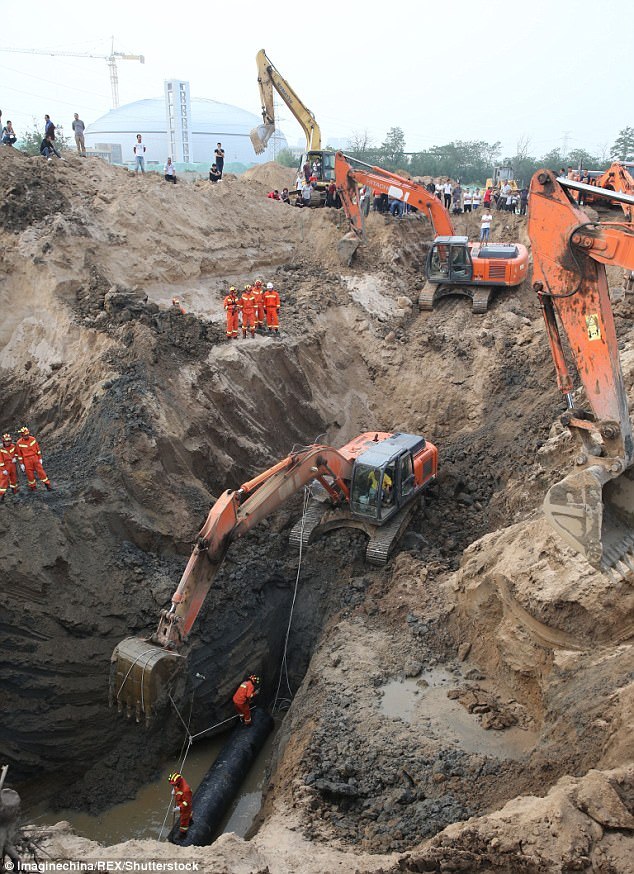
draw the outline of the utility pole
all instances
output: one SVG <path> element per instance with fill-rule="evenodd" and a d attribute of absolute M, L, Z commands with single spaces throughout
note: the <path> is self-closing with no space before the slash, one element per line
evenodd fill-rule
<path fill-rule="evenodd" d="M 568 143 L 570 138 L 571 132 L 569 131 L 564 131 L 563 136 L 562 160 L 565 165 L 567 159 L 568 151 Z"/>

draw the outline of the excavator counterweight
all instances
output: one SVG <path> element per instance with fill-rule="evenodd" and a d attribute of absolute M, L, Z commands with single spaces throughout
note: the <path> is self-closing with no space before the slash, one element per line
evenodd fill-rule
<path fill-rule="evenodd" d="M 339 450 L 323 445 L 312 445 L 295 452 L 235 490 L 226 490 L 211 509 L 168 609 L 163 609 L 157 630 L 148 638 L 127 638 L 116 647 L 112 656 L 110 699 L 122 712 L 148 724 L 163 699 L 175 674 L 186 660 L 181 651 L 231 544 L 309 483 L 315 480 L 326 503 L 312 502 L 301 529 L 298 544 L 308 542 L 319 533 L 338 527 L 350 527 L 364 531 L 368 537 L 367 559 L 375 564 L 385 564 L 392 548 L 405 528 L 420 494 L 436 477 L 438 454 L 436 447 L 419 435 L 383 432 L 367 432 L 356 437 Z"/>
<path fill-rule="evenodd" d="M 557 177 L 546 169 L 534 174 L 530 189 L 528 230 L 534 258 L 533 285 L 541 305 L 560 390 L 565 396 L 568 408 L 561 420 L 578 440 L 580 450 L 575 460 L 578 469 L 551 487 L 544 501 L 545 516 L 559 535 L 595 567 L 614 576 L 629 574 L 634 568 L 634 445 L 605 265 L 615 265 L 634 270 L 634 227 L 628 223 L 593 223 L 577 204 L 572 193 L 591 188 L 587 185 Z M 574 385 L 566 363 L 567 353 L 572 357 L 592 412 L 575 408 Z M 594 196 L 634 203 L 634 197 L 594 187 Z M 566 338 L 568 353 L 564 350 L 562 334 Z"/>

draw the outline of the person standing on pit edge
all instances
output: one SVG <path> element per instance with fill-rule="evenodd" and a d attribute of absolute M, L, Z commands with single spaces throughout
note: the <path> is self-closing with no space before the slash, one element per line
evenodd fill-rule
<path fill-rule="evenodd" d="M 135 175 L 138 175 L 139 167 L 143 175 L 145 174 L 145 157 L 146 147 L 142 143 L 142 135 L 137 133 L 136 142 L 133 149 L 135 157 Z"/>
<path fill-rule="evenodd" d="M 239 303 L 235 287 L 231 286 L 228 293 L 224 299 L 224 307 L 227 317 L 227 325 L 226 332 L 228 340 L 238 339 L 239 317 Z"/>
<path fill-rule="evenodd" d="M 0 453 L 0 502 L 4 502 L 7 490 L 9 486 L 9 473 L 3 456 Z"/>
<path fill-rule="evenodd" d="M 214 154 L 215 158 L 215 162 L 217 170 L 220 174 L 220 178 L 222 178 L 224 166 L 225 151 L 222 147 L 222 143 L 218 142 Z"/>
<path fill-rule="evenodd" d="M 180 813 L 179 836 L 181 840 L 185 838 L 192 820 L 192 791 L 189 785 L 183 776 L 176 771 L 168 776 L 168 781 L 172 787 L 175 805 L 173 810 Z"/>
<path fill-rule="evenodd" d="M 2 435 L 2 444 L 0 447 L 0 461 L 4 462 L 9 476 L 9 485 L 14 495 L 18 495 L 19 487 L 17 472 L 17 467 L 18 461 L 16 444 L 14 443 L 10 434 L 6 433 Z"/>
<path fill-rule="evenodd" d="M 255 300 L 255 326 L 258 333 L 262 332 L 264 327 L 264 301 L 263 303 L 264 290 L 262 280 L 259 279 L 255 281 L 252 289 Z"/>
<path fill-rule="evenodd" d="M 253 293 L 251 285 L 247 284 L 245 286 L 239 302 L 240 308 L 242 315 L 242 334 L 245 339 L 247 335 L 247 329 L 250 331 L 251 337 L 255 337 L 256 309 L 256 299 Z"/>
<path fill-rule="evenodd" d="M 269 282 L 263 296 L 263 300 L 265 309 L 267 326 L 269 334 L 273 330 L 276 335 L 279 335 L 279 320 L 280 298 L 278 293 L 274 288 L 273 284 Z"/>
<path fill-rule="evenodd" d="M 85 124 L 79 117 L 78 113 L 74 113 L 74 119 L 72 123 L 72 127 L 74 134 L 78 153 L 80 157 L 86 157 L 85 143 L 84 138 Z"/>
<path fill-rule="evenodd" d="M 45 114 L 45 129 L 44 138 L 48 144 L 48 148 L 59 158 L 61 159 L 61 155 L 54 146 L 55 138 L 55 125 L 48 114 Z"/>
<path fill-rule="evenodd" d="M 48 477 L 42 466 L 42 455 L 41 450 L 37 441 L 30 433 L 29 429 L 25 426 L 18 430 L 22 436 L 17 440 L 16 447 L 16 451 L 21 469 L 26 475 L 28 488 L 33 491 L 36 490 L 36 474 L 43 483 L 48 491 L 53 490 Z"/>

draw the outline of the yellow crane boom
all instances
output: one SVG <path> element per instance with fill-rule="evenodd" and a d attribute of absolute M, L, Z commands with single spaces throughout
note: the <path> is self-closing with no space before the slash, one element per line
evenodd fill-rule
<path fill-rule="evenodd" d="M 288 107 L 303 129 L 306 137 L 306 151 L 321 150 L 321 132 L 314 115 L 304 104 L 290 85 L 282 76 L 268 58 L 263 48 L 257 53 L 256 60 L 262 108 L 263 124 L 253 129 L 250 135 L 256 154 L 260 154 L 265 151 L 267 144 L 275 129 L 275 118 L 273 98 L 273 90 L 277 92 Z"/>

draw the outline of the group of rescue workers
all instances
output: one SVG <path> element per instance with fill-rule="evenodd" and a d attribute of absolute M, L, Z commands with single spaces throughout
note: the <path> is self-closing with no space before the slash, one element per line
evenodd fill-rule
<path fill-rule="evenodd" d="M 3 433 L 0 449 L 0 502 L 4 502 L 6 493 L 10 488 L 14 496 L 19 492 L 18 467 L 25 474 L 28 488 L 32 491 L 36 491 L 36 475 L 49 491 L 53 489 L 42 465 L 42 454 L 39 444 L 27 427 L 21 427 L 18 432 L 21 436 L 14 442 L 11 433 Z"/>
<path fill-rule="evenodd" d="M 187 835 L 190 826 L 193 821 L 192 812 L 192 790 L 182 774 L 175 772 L 168 775 L 168 781 L 171 785 L 175 804 L 173 811 L 180 814 L 179 831 L 179 837 L 182 841 Z M 255 674 L 250 674 L 239 686 L 232 698 L 236 710 L 242 724 L 246 727 L 252 725 L 251 702 L 258 695 L 261 679 Z"/>
<path fill-rule="evenodd" d="M 267 332 L 279 336 L 279 320 L 280 296 L 270 281 L 264 289 L 262 281 L 258 279 L 253 285 L 246 284 L 240 298 L 235 287 L 231 286 L 228 293 L 224 299 L 224 307 L 227 318 L 227 325 L 226 332 L 228 340 L 237 339 L 241 326 L 243 339 L 247 337 L 247 332 L 254 338 L 256 332 L 261 333 Z"/>

